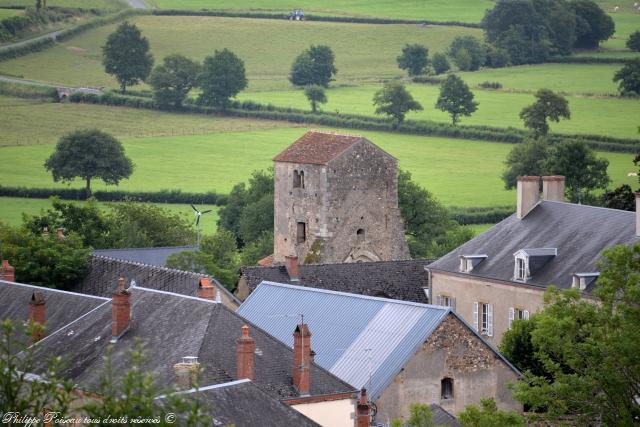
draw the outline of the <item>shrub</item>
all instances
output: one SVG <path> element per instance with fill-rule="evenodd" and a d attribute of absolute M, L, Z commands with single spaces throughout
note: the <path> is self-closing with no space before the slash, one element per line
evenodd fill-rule
<path fill-rule="evenodd" d="M 489 89 L 500 89 L 503 87 L 501 83 L 497 82 L 484 81 L 478 85 L 480 88 Z"/>

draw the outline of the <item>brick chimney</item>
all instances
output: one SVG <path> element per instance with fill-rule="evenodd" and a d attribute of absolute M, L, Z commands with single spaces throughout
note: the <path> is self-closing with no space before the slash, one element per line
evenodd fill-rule
<path fill-rule="evenodd" d="M 11 282 L 15 282 L 15 269 L 14 267 L 10 265 L 8 260 L 2 260 L 2 264 L 0 272 L 0 278 L 7 281 Z"/>
<path fill-rule="evenodd" d="M 297 325 L 293 334 L 294 340 L 293 356 L 294 360 L 293 373 L 293 386 L 296 388 L 300 395 L 308 395 L 310 390 L 310 346 L 311 348 L 310 341 L 311 334 L 306 324 L 302 323 L 302 324 Z"/>
<path fill-rule="evenodd" d="M 44 296 L 40 293 L 32 293 L 31 299 L 29 303 L 29 318 L 30 322 L 38 325 L 37 329 L 34 332 L 32 337 L 34 342 L 41 340 L 44 336 L 44 329 L 46 316 L 45 315 L 45 310 L 46 306 Z"/>
<path fill-rule="evenodd" d="M 539 186 L 540 176 L 517 176 L 517 218 L 520 219 L 524 218 L 533 208 L 539 202 Z"/>
<path fill-rule="evenodd" d="M 200 365 L 196 357 L 183 357 L 181 362 L 174 364 L 174 371 L 176 378 L 176 385 L 179 390 L 188 390 L 196 386 L 200 370 Z"/>
<path fill-rule="evenodd" d="M 211 279 L 205 277 L 200 279 L 198 287 L 198 298 L 206 299 L 214 301 L 216 298 L 216 291 L 215 287 L 211 283 Z"/>
<path fill-rule="evenodd" d="M 548 201 L 553 201 L 564 202 L 565 188 L 565 176 L 542 176 L 543 186 L 543 200 Z"/>
<path fill-rule="evenodd" d="M 57 228 L 57 238 L 60 240 L 64 240 L 66 237 L 64 232 L 64 228 Z"/>
<path fill-rule="evenodd" d="M 254 362 L 256 345 L 254 339 L 249 336 L 249 327 L 245 324 L 242 328 L 242 333 L 241 337 L 237 339 L 236 359 L 237 365 L 237 379 L 246 379 L 255 380 Z"/>
<path fill-rule="evenodd" d="M 131 293 L 125 287 L 125 279 L 121 276 L 118 280 L 118 285 L 117 290 L 113 293 L 112 298 L 112 341 L 113 341 L 120 337 L 129 328 L 131 319 Z"/>
<path fill-rule="evenodd" d="M 640 237 L 640 192 L 636 192 L 635 194 L 636 208 L 636 236 Z"/>
<path fill-rule="evenodd" d="M 298 260 L 298 256 L 285 256 L 285 265 L 290 281 L 299 281 Z"/>
<path fill-rule="evenodd" d="M 371 422 L 371 409 L 368 400 L 368 396 L 365 388 L 362 388 L 360 394 L 359 401 L 357 405 L 356 416 L 356 427 L 369 427 Z"/>

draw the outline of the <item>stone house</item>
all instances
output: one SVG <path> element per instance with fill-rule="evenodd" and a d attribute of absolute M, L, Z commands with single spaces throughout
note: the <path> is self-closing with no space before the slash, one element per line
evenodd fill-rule
<path fill-rule="evenodd" d="M 507 386 L 508 382 L 519 380 L 520 374 L 500 353 L 458 315 L 447 307 L 423 304 L 279 283 L 263 282 L 251 294 L 238 309 L 239 314 L 291 347 L 296 345 L 290 331 L 302 316 L 309 330 L 308 342 L 315 362 L 355 388 L 366 388 L 377 412 L 374 422 L 387 425 L 395 418 L 408 418 L 410 404 L 416 403 L 435 404 L 454 415 L 463 410 L 466 405 L 478 403 L 482 397 L 493 397 L 501 409 L 522 410 L 521 405 L 513 399 Z"/>
<path fill-rule="evenodd" d="M 514 319 L 526 318 L 543 307 L 543 294 L 550 284 L 562 289 L 578 288 L 587 298 L 599 275 L 598 264 L 604 250 L 615 245 L 636 243 L 640 241 L 640 213 L 568 203 L 564 202 L 564 176 L 542 176 L 543 192 L 541 201 L 539 195 L 540 176 L 518 177 L 517 190 L 517 212 L 483 233 L 432 263 L 427 268 L 430 278 L 430 294 L 434 303 L 449 306 L 494 345 L 499 344 L 503 335 L 510 327 Z M 640 205 L 637 194 L 636 203 Z"/>
<path fill-rule="evenodd" d="M 287 256 L 297 257 L 301 264 L 354 262 L 409 259 L 409 251 L 405 240 L 403 223 L 398 206 L 397 179 L 397 160 L 363 137 L 313 131 L 309 131 L 275 157 L 274 220 L 274 246 L 273 263 L 282 264 Z"/>

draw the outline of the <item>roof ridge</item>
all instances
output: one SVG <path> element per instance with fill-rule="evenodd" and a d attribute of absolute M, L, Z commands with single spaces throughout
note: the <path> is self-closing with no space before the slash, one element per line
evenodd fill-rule
<path fill-rule="evenodd" d="M 437 260 L 437 258 L 414 258 L 416 259 L 393 260 L 369 261 L 354 263 L 325 263 L 303 264 L 299 265 L 300 268 L 312 267 L 335 266 L 342 266 L 346 267 L 349 266 L 358 267 L 370 265 L 390 264 L 394 263 L 411 262 L 426 262 L 428 264 Z M 242 266 L 241 269 L 256 269 L 279 268 L 284 267 L 284 264 L 274 264 L 276 265 L 264 266 L 256 265 Z"/>
<path fill-rule="evenodd" d="M 41 290 L 54 292 L 77 296 L 81 297 L 97 299 L 105 301 L 110 301 L 110 298 L 87 294 L 79 292 L 75 292 L 62 290 L 36 285 L 17 282 L 13 282 L 2 280 L 0 278 L 0 282 L 4 285 L 8 285 L 25 287 L 38 289 Z"/>
<path fill-rule="evenodd" d="M 637 212 L 611 208 L 606 207 L 575 203 L 569 202 L 559 201 L 545 200 L 541 200 L 539 204 L 548 203 L 562 205 L 569 205 L 574 207 L 589 208 L 603 210 L 611 211 L 623 214 L 635 215 Z"/>
<path fill-rule="evenodd" d="M 213 277 L 208 275 L 191 271 L 183 270 L 172 268 L 159 266 L 128 260 L 102 255 L 91 254 L 92 257 L 99 258 L 104 260 L 113 261 L 124 263 L 131 265 L 147 267 L 155 270 L 169 272 L 173 272 L 181 274 L 186 274 L 196 276 L 200 278 L 205 277 Z"/>
<path fill-rule="evenodd" d="M 180 245 L 178 246 L 168 246 L 154 247 L 124 248 L 102 249 L 93 249 L 93 253 L 97 252 L 114 251 L 136 251 L 149 250 L 168 249 L 187 248 L 191 248 L 195 249 L 195 246 L 187 245 Z"/>

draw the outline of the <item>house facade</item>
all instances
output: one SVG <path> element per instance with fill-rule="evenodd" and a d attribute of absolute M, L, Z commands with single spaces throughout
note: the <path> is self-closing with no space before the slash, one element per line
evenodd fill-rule
<path fill-rule="evenodd" d="M 598 264 L 604 250 L 615 245 L 637 243 L 640 239 L 639 213 L 568 203 L 564 202 L 564 176 L 542 177 L 543 190 L 541 199 L 539 195 L 540 177 L 518 177 L 517 200 L 517 212 L 485 232 L 432 263 L 428 267 L 430 294 L 435 304 L 449 306 L 490 342 L 497 346 L 514 320 L 528 317 L 542 308 L 544 293 L 550 284 L 562 289 L 577 288 L 588 297 L 599 275 Z"/>

